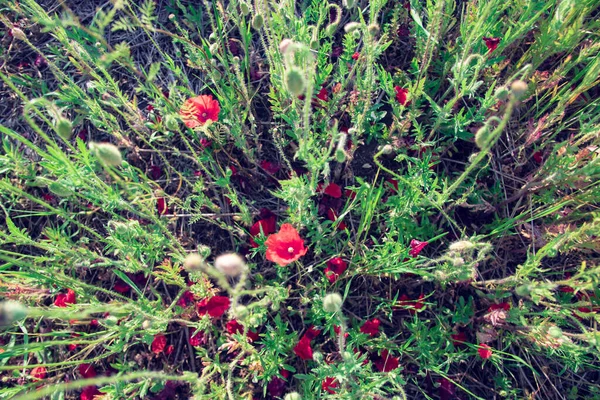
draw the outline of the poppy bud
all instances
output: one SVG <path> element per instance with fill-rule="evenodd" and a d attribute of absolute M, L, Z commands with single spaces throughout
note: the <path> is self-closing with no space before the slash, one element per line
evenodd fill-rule
<path fill-rule="evenodd" d="M 201 269 L 204 265 L 204 260 L 199 254 L 193 253 L 188 255 L 184 261 L 184 269 L 188 270 L 189 271 L 193 271 Z"/>
<path fill-rule="evenodd" d="M 253 19 L 252 22 L 252 26 L 255 30 L 259 30 L 263 27 L 264 23 L 264 19 L 262 15 L 260 14 L 256 14 Z"/>
<path fill-rule="evenodd" d="M 177 120 L 173 115 L 169 114 L 167 115 L 166 115 L 164 119 L 165 127 L 170 130 L 174 131 L 178 129 L 179 128 L 179 124 Z"/>
<path fill-rule="evenodd" d="M 294 44 L 292 43 L 294 42 L 290 39 L 288 39 L 286 38 L 281 41 L 279 45 L 279 49 L 282 55 L 284 55 L 286 54 L 288 49 L 291 49 L 290 45 Z"/>
<path fill-rule="evenodd" d="M 219 47 L 218 43 L 213 43 L 209 46 L 209 50 L 211 54 L 214 54 L 218 52 L 219 48 Z"/>
<path fill-rule="evenodd" d="M 245 2 L 241 2 L 240 4 L 240 8 L 241 12 L 244 16 L 248 15 L 250 13 L 250 9 L 248 4 Z"/>
<path fill-rule="evenodd" d="M 238 319 L 242 320 L 248 316 L 248 311 L 247 307 L 242 305 L 238 305 L 232 309 L 233 311 L 234 316 Z"/>
<path fill-rule="evenodd" d="M 66 140 L 71 139 L 70 138 L 72 134 L 72 125 L 70 121 L 66 119 L 61 117 L 57 122 L 56 125 L 56 129 L 59 136 L 66 141 Z"/>
<path fill-rule="evenodd" d="M 345 7 L 349 9 L 355 6 L 355 1 L 353 0 L 343 0 L 342 2 L 344 6 Z"/>
<path fill-rule="evenodd" d="M 27 316 L 27 308 L 18 302 L 12 301 L 5 301 L 0 303 L 0 327 L 11 325 L 15 321 L 21 320 Z"/>
<path fill-rule="evenodd" d="M 507 87 L 505 86 L 500 86 L 500 87 L 496 89 L 496 91 L 494 95 L 496 99 L 502 101 L 507 99 L 509 95 L 509 91 Z"/>
<path fill-rule="evenodd" d="M 393 147 L 391 145 L 387 144 L 388 145 L 384 145 L 380 150 L 382 154 L 387 155 L 392 154 L 393 150 Z"/>
<path fill-rule="evenodd" d="M 323 360 L 323 354 L 321 352 L 317 351 L 316 351 L 314 352 L 313 353 L 313 360 L 318 363 L 321 363 Z"/>
<path fill-rule="evenodd" d="M 285 395 L 284 400 L 302 400 L 302 399 L 301 395 L 296 392 L 292 392 Z"/>
<path fill-rule="evenodd" d="M 327 36 L 333 36 L 338 27 L 338 24 L 332 24 L 334 23 L 330 24 L 326 27 L 325 32 Z"/>
<path fill-rule="evenodd" d="M 378 24 L 374 23 L 369 25 L 368 25 L 367 29 L 370 34 L 374 36 L 375 35 L 379 32 L 380 28 Z"/>
<path fill-rule="evenodd" d="M 218 37 L 217 33 L 216 32 L 212 32 L 209 36 L 209 42 L 214 43 L 217 41 Z"/>
<path fill-rule="evenodd" d="M 478 129 L 478 130 L 475 135 L 475 142 L 477 146 L 481 149 L 488 145 L 491 138 L 491 133 L 487 125 L 485 125 Z"/>
<path fill-rule="evenodd" d="M 291 94 L 295 96 L 299 96 L 303 93 L 305 85 L 304 77 L 302 75 L 301 71 L 296 68 L 291 67 L 286 73 L 285 79 L 286 85 Z"/>
<path fill-rule="evenodd" d="M 142 324 L 142 328 L 145 330 L 147 330 L 151 328 L 152 326 L 152 322 L 148 320 L 144 320 Z"/>
<path fill-rule="evenodd" d="M 555 326 L 553 326 L 548 329 L 548 334 L 552 337 L 557 339 L 562 337 L 563 336 L 563 332 L 562 331 L 559 327 Z"/>
<path fill-rule="evenodd" d="M 214 263 L 215 268 L 222 273 L 227 276 L 231 277 L 235 277 L 239 275 L 247 269 L 246 263 L 244 261 L 242 257 L 237 254 L 233 253 L 226 253 L 228 254 L 223 254 L 217 257 Z"/>
<path fill-rule="evenodd" d="M 532 289 L 532 286 L 528 284 L 527 284 L 519 286 L 515 290 L 516 294 L 523 297 L 527 296 L 531 293 Z"/>
<path fill-rule="evenodd" d="M 474 245 L 472 242 L 468 241 L 459 241 L 454 243 L 453 243 L 449 246 L 449 250 L 461 252 L 461 251 L 473 249 Z"/>
<path fill-rule="evenodd" d="M 356 31 L 361 28 L 361 24 L 357 22 L 350 22 L 344 26 L 344 31 L 347 33 L 351 33 Z"/>
<path fill-rule="evenodd" d="M 511 91 L 515 97 L 515 98 L 520 99 L 525 93 L 528 89 L 527 85 L 524 81 L 520 80 L 515 80 L 511 85 Z"/>
<path fill-rule="evenodd" d="M 346 161 L 346 154 L 343 150 L 337 149 L 336 148 L 335 154 L 335 158 L 338 163 L 342 163 Z"/>
<path fill-rule="evenodd" d="M 331 293 L 327 295 L 326 295 L 324 299 L 323 300 L 323 307 L 326 312 L 329 312 L 334 313 L 340 311 L 343 301 L 341 296 L 337 293 Z"/>
<path fill-rule="evenodd" d="M 116 326 L 118 322 L 118 318 L 115 316 L 110 315 L 104 319 L 104 325 L 109 326 L 107 327 Z"/>
<path fill-rule="evenodd" d="M 66 197 L 70 196 L 73 192 L 65 186 L 62 184 L 58 182 L 52 182 L 48 187 L 49 191 L 56 195 L 60 197 Z"/>
<path fill-rule="evenodd" d="M 121 153 L 116 146 L 110 143 L 95 143 L 91 142 L 89 145 L 90 150 L 95 153 L 96 156 L 100 161 L 109 166 L 117 166 L 121 165 L 122 161 Z"/>
<path fill-rule="evenodd" d="M 316 39 L 314 39 L 310 41 L 310 48 L 313 50 L 318 50 L 320 46 L 320 42 Z"/>
<path fill-rule="evenodd" d="M 11 29 L 11 33 L 14 38 L 20 40 L 25 41 L 27 40 L 26 35 L 20 28 L 14 27 Z"/>

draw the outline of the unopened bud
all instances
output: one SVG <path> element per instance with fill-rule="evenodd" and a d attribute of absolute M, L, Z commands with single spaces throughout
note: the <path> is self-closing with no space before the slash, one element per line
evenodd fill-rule
<path fill-rule="evenodd" d="M 515 80 L 511 85 L 511 91 L 516 98 L 519 99 L 525 94 L 528 89 L 527 85 L 524 81 L 520 80 Z"/>
<path fill-rule="evenodd" d="M 185 259 L 183 264 L 185 269 L 189 271 L 201 270 L 204 265 L 204 260 L 199 254 L 195 253 L 191 253 Z"/>
<path fill-rule="evenodd" d="M 287 38 L 281 41 L 279 45 L 279 49 L 282 55 L 284 55 L 286 54 L 288 49 L 292 50 L 291 49 L 291 46 L 289 46 L 293 44 L 293 41 L 291 39 L 287 39 Z"/>
<path fill-rule="evenodd" d="M 347 33 L 351 33 L 361 28 L 361 24 L 357 22 L 350 22 L 344 26 L 344 31 Z"/>
<path fill-rule="evenodd" d="M 0 327 L 8 326 L 17 321 L 21 320 L 27 316 L 27 308 L 18 302 L 12 301 L 5 301 L 0 303 Z"/>
<path fill-rule="evenodd" d="M 118 322 L 118 318 L 115 316 L 110 315 L 103 320 L 104 325 L 109 326 L 116 326 Z"/>
<path fill-rule="evenodd" d="M 355 6 L 355 0 L 342 0 L 342 4 L 345 5 L 343 6 L 349 9 Z"/>
<path fill-rule="evenodd" d="M 313 50 L 318 50 L 320 46 L 320 44 L 319 40 L 315 39 L 314 39 L 310 41 L 310 48 Z"/>
<path fill-rule="evenodd" d="M 256 14 L 253 19 L 252 22 L 252 26 L 255 30 L 259 30 L 263 27 L 264 23 L 264 19 L 262 15 L 260 14 Z"/>
<path fill-rule="evenodd" d="M 14 38 L 20 40 L 25 41 L 27 40 L 26 35 L 20 28 L 14 27 L 11 29 L 11 33 Z"/>
<path fill-rule="evenodd" d="M 562 331 L 559 327 L 555 326 L 553 326 L 548 329 L 548 334 L 552 337 L 557 339 L 562 337 L 563 336 L 563 332 Z"/>
<path fill-rule="evenodd" d="M 387 144 L 382 147 L 381 148 L 380 150 L 382 154 L 387 155 L 392 154 L 393 150 L 393 146 L 389 144 Z"/>
<path fill-rule="evenodd" d="M 57 121 L 56 125 L 56 129 L 59 136 L 66 141 L 67 140 L 71 138 L 72 132 L 72 125 L 70 121 L 65 118 L 61 118 Z"/>
<path fill-rule="evenodd" d="M 217 43 L 213 43 L 209 46 L 209 50 L 211 54 L 214 54 L 218 52 L 219 48 L 219 44 Z"/>
<path fill-rule="evenodd" d="M 234 315 L 237 319 L 245 319 L 248 315 L 248 310 L 246 306 L 242 305 L 237 305 L 239 306 L 235 306 L 232 310 Z"/>
<path fill-rule="evenodd" d="M 288 89 L 292 95 L 297 96 L 301 95 L 304 91 L 305 83 L 304 78 L 300 70 L 292 67 L 286 73 L 285 78 L 285 82 Z"/>
<path fill-rule="evenodd" d="M 218 38 L 218 34 L 216 32 L 212 32 L 209 36 L 209 42 L 214 43 L 216 42 Z"/>
<path fill-rule="evenodd" d="M 96 157 L 105 164 L 109 166 L 120 166 L 122 162 L 122 157 L 120 152 L 116 146 L 110 143 L 95 143 L 91 142 L 89 145 L 90 150 L 95 153 Z"/>
<path fill-rule="evenodd" d="M 329 293 L 331 294 L 327 294 L 323 300 L 323 307 L 326 312 L 330 312 L 332 313 L 340 311 L 343 301 L 341 296 L 337 293 Z"/>
<path fill-rule="evenodd" d="M 321 363 L 323 360 L 323 354 L 321 352 L 317 351 L 316 351 L 314 352 L 313 353 L 313 360 L 318 363 Z"/>
<path fill-rule="evenodd" d="M 240 8 L 241 12 L 244 16 L 248 15 L 250 13 L 250 9 L 249 5 L 245 2 L 241 2 L 240 4 Z"/>
<path fill-rule="evenodd" d="M 67 197 L 73 194 L 73 192 L 68 188 L 62 184 L 58 182 L 52 182 L 48 187 L 49 191 L 56 195 L 60 197 Z"/>
<path fill-rule="evenodd" d="M 215 268 L 222 273 L 227 276 L 231 277 L 235 277 L 239 275 L 247 269 L 246 264 L 242 257 L 235 253 L 226 253 L 228 254 L 223 254 L 217 257 L 214 263 Z"/>
<path fill-rule="evenodd" d="M 152 322 L 148 320 L 144 320 L 142 324 L 142 328 L 145 330 L 147 330 L 151 328 L 152 326 Z"/>
<path fill-rule="evenodd" d="M 491 138 L 491 133 L 487 125 L 485 125 L 480 128 L 477 131 L 475 135 L 475 142 L 477 146 L 481 149 L 482 149 L 488 145 Z"/>
<path fill-rule="evenodd" d="M 532 287 L 531 285 L 527 284 L 519 286 L 515 290 L 516 294 L 523 297 L 527 296 L 531 293 Z"/>
<path fill-rule="evenodd" d="M 374 23 L 369 25 L 368 25 L 367 29 L 369 33 L 373 36 L 379 33 L 380 27 L 378 24 Z"/>
<path fill-rule="evenodd" d="M 507 99 L 510 93 L 507 87 L 505 86 L 499 86 L 501 87 L 497 88 L 494 95 L 497 100 L 501 100 L 502 101 Z"/>
<path fill-rule="evenodd" d="M 454 243 L 453 243 L 449 246 L 449 250 L 454 251 L 460 252 L 462 251 L 469 250 L 475 247 L 473 243 L 469 241 L 459 241 Z"/>
<path fill-rule="evenodd" d="M 302 400 L 302 398 L 300 394 L 296 392 L 292 392 L 285 395 L 284 400 Z"/>

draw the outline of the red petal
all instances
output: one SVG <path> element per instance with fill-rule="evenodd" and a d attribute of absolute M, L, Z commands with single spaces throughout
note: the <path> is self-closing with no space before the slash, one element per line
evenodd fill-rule
<path fill-rule="evenodd" d="M 340 186 L 334 183 L 330 183 L 324 190 L 324 194 L 328 195 L 334 198 L 340 198 L 342 195 L 342 191 Z"/>
<path fill-rule="evenodd" d="M 360 328 L 360 332 L 367 334 L 373 337 L 377 335 L 379 332 L 380 321 L 376 318 L 375 319 L 369 320 L 364 323 Z"/>
<path fill-rule="evenodd" d="M 229 297 L 223 296 L 214 296 L 209 299 L 204 299 L 197 303 L 197 311 L 200 316 L 207 314 L 211 317 L 216 318 L 220 317 L 229 309 L 230 305 L 230 301 Z"/>
<path fill-rule="evenodd" d="M 303 337 L 294 348 L 293 350 L 295 354 L 299 357 L 304 360 L 312 360 L 313 358 L 313 352 L 310 343 L 310 339 L 307 337 Z"/>
<path fill-rule="evenodd" d="M 163 335 L 156 335 L 151 345 L 151 349 L 155 354 L 159 354 L 164 351 L 165 347 L 166 347 L 167 341 L 166 337 Z"/>
<path fill-rule="evenodd" d="M 92 378 L 97 376 L 96 370 L 95 369 L 91 364 L 83 363 L 78 366 L 79 373 L 80 373 L 82 377 L 88 379 L 88 378 Z"/>
<path fill-rule="evenodd" d="M 491 347 L 486 344 L 480 344 L 478 351 L 479 355 L 482 359 L 486 359 L 490 358 L 492 354 L 492 350 Z"/>

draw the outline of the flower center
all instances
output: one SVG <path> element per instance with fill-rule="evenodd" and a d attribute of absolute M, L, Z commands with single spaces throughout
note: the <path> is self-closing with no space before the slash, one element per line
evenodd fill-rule
<path fill-rule="evenodd" d="M 206 111 L 205 113 L 204 111 L 201 115 L 203 116 L 201 117 L 206 117 L 207 115 Z"/>
<path fill-rule="evenodd" d="M 289 247 L 288 250 L 288 251 L 291 255 L 294 251 L 294 248 L 293 247 Z"/>

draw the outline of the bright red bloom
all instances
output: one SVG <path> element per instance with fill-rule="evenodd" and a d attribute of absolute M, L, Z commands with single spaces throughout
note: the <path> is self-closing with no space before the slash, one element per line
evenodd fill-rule
<path fill-rule="evenodd" d="M 340 257 L 335 257 L 327 262 L 327 266 L 324 271 L 325 275 L 330 282 L 330 283 L 334 283 L 339 277 L 347 268 L 347 263 Z"/>
<path fill-rule="evenodd" d="M 233 335 L 234 334 L 239 334 L 243 333 L 244 329 L 244 326 L 236 320 L 231 320 L 226 324 L 226 328 L 229 334 Z M 255 332 L 248 330 L 247 334 L 248 342 L 252 342 L 259 339 L 259 335 Z"/>
<path fill-rule="evenodd" d="M 267 172 L 272 175 L 278 174 L 277 173 L 281 169 L 281 165 L 278 163 L 265 160 L 264 160 L 260 162 L 260 166 Z"/>
<path fill-rule="evenodd" d="M 303 360 L 313 360 L 313 351 L 311 347 L 310 338 L 304 335 L 299 341 L 293 350 L 295 354 Z"/>
<path fill-rule="evenodd" d="M 167 342 L 167 340 L 165 336 L 160 334 L 155 336 L 151 345 L 151 349 L 153 353 L 158 354 L 159 354 L 163 352 L 166 346 Z"/>
<path fill-rule="evenodd" d="M 190 337 L 189 340 L 190 345 L 194 347 L 198 347 L 206 343 L 206 339 L 204 333 L 205 332 L 200 331 Z"/>
<path fill-rule="evenodd" d="M 168 355 L 172 354 L 174 350 L 174 346 L 172 345 L 170 345 L 166 348 L 165 353 L 167 355 Z"/>
<path fill-rule="evenodd" d="M 186 126 L 190 128 L 194 128 L 205 124 L 210 120 L 216 122 L 219 116 L 220 108 L 218 101 L 213 99 L 212 95 L 202 95 L 188 99 L 183 105 L 180 110 L 180 114 Z"/>
<path fill-rule="evenodd" d="M 398 306 L 408 309 L 408 311 L 411 315 L 415 315 L 417 311 L 424 307 L 424 301 L 423 303 L 424 295 L 420 294 L 417 300 L 413 300 L 409 298 L 405 293 L 400 298 L 398 302 Z"/>
<path fill-rule="evenodd" d="M 68 304 L 76 304 L 76 297 L 75 292 L 71 289 L 67 289 L 67 293 L 65 294 L 61 293 L 56 296 L 54 303 L 55 306 L 60 307 L 67 307 Z"/>
<path fill-rule="evenodd" d="M 101 396 L 102 394 L 97 388 L 96 386 L 88 386 L 83 389 L 83 390 L 80 396 L 80 400 L 93 400 L 95 396 Z"/>
<path fill-rule="evenodd" d="M 220 317 L 229 309 L 230 305 L 230 301 L 229 297 L 223 296 L 214 296 L 209 299 L 203 299 L 197 303 L 197 311 L 200 316 L 207 314 L 211 317 L 216 318 Z"/>
<path fill-rule="evenodd" d="M 90 326 L 93 327 L 98 327 L 99 325 L 99 323 L 97 319 L 92 319 L 90 322 Z"/>
<path fill-rule="evenodd" d="M 355 52 L 352 56 L 352 59 L 357 60 L 358 60 L 359 56 L 360 58 L 360 54 L 359 52 Z"/>
<path fill-rule="evenodd" d="M 488 308 L 488 312 L 499 310 L 509 311 L 511 307 L 509 303 L 505 302 L 504 302 L 497 304 L 493 304 Z"/>
<path fill-rule="evenodd" d="M 408 254 L 414 258 L 416 258 L 419 254 L 428 244 L 426 241 L 422 242 L 415 239 L 412 239 L 410 243 L 410 247 L 411 249 Z"/>
<path fill-rule="evenodd" d="M 47 370 L 46 368 L 42 366 L 43 367 L 35 367 L 31 370 L 30 375 L 34 380 L 41 380 L 46 378 L 47 376 Z"/>
<path fill-rule="evenodd" d="M 195 301 L 195 297 L 193 293 L 190 291 L 186 291 L 180 298 L 177 302 L 177 306 L 178 305 L 182 307 L 187 307 L 187 306 Z"/>
<path fill-rule="evenodd" d="M 78 366 L 79 373 L 80 373 L 82 377 L 86 379 L 96 377 L 97 375 L 95 368 L 90 364 L 84 363 Z"/>
<path fill-rule="evenodd" d="M 397 194 L 398 192 L 398 181 L 394 179 L 389 178 L 385 180 L 393 187 L 393 189 Z"/>
<path fill-rule="evenodd" d="M 267 247 L 266 256 L 268 260 L 276 263 L 281 266 L 285 266 L 297 260 L 306 254 L 308 250 L 304 245 L 304 243 L 297 231 L 291 224 L 286 223 L 282 225 L 278 233 L 269 235 L 265 243 Z"/>
<path fill-rule="evenodd" d="M 68 345 L 68 350 L 71 351 L 75 351 L 77 349 L 78 345 L 73 343 Z"/>
<path fill-rule="evenodd" d="M 486 344 L 480 344 L 478 350 L 479 356 L 483 359 L 487 359 L 491 357 L 492 355 L 492 348 Z"/>
<path fill-rule="evenodd" d="M 324 190 L 323 193 L 334 198 L 340 198 L 342 195 L 342 191 L 340 186 L 334 183 L 330 183 Z"/>
<path fill-rule="evenodd" d="M 167 203 L 165 199 L 166 198 L 161 197 L 159 198 L 157 198 L 157 210 L 160 215 L 163 215 L 169 213 L 169 211 Z"/>
<path fill-rule="evenodd" d="M 455 347 L 463 345 L 466 343 L 467 339 L 467 337 L 465 333 L 463 332 L 457 332 L 459 333 L 451 334 L 451 336 L 452 340 Z"/>
<path fill-rule="evenodd" d="M 496 50 L 499 44 L 501 39 L 500 38 L 488 37 L 483 37 L 483 40 L 485 44 L 488 49 L 489 54 L 490 53 Z"/>
<path fill-rule="evenodd" d="M 329 101 L 328 100 L 328 92 L 326 88 L 324 87 L 320 89 L 320 90 L 316 96 L 319 99 L 325 102 Z"/>
<path fill-rule="evenodd" d="M 408 90 L 399 86 L 395 86 L 394 89 L 396 93 L 395 98 L 396 96 L 396 100 L 403 106 L 406 106 L 408 103 L 407 94 L 408 96 Z"/>
<path fill-rule="evenodd" d="M 276 216 L 270 212 L 270 216 L 269 216 L 258 221 L 252 225 L 249 231 L 250 235 L 249 241 L 251 246 L 255 248 L 260 246 L 253 239 L 262 232 L 266 236 L 272 234 L 276 232 Z"/>
<path fill-rule="evenodd" d="M 336 212 L 331 208 L 330 207 L 327 211 L 327 218 L 331 221 L 335 222 L 338 218 L 338 216 Z M 338 230 L 345 230 L 347 226 L 346 225 L 342 220 L 338 225 Z"/>
<path fill-rule="evenodd" d="M 335 378 L 331 377 L 327 377 L 322 381 L 322 385 L 321 385 L 323 390 L 326 391 L 331 394 L 335 394 L 337 392 L 333 389 L 339 388 L 339 384 Z"/>
<path fill-rule="evenodd" d="M 379 332 L 380 321 L 376 318 L 374 318 L 374 319 L 366 321 L 360 328 L 360 332 L 367 334 L 373 337 L 377 335 Z"/>
<path fill-rule="evenodd" d="M 381 372 L 388 372 L 393 370 L 399 367 L 399 358 L 391 356 L 388 350 L 382 350 L 379 358 L 373 362 L 376 368 Z"/>

